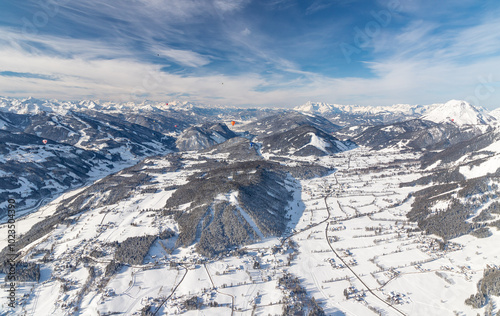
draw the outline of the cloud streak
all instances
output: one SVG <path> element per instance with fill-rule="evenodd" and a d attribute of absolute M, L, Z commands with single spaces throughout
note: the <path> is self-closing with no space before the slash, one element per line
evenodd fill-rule
<path fill-rule="evenodd" d="M 191 51 L 186 50 L 164 49 L 159 52 L 160 57 L 165 56 L 173 60 L 182 65 L 190 67 L 200 67 L 209 64 L 210 62 L 209 58 Z"/>

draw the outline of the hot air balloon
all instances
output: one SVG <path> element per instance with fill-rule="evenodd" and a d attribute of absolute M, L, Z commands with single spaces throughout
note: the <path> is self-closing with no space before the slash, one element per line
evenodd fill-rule
<path fill-rule="evenodd" d="M 235 121 L 231 121 L 231 125 L 234 126 L 236 122 Z"/>
<path fill-rule="evenodd" d="M 43 144 L 47 144 L 48 141 L 45 139 L 42 140 Z"/>

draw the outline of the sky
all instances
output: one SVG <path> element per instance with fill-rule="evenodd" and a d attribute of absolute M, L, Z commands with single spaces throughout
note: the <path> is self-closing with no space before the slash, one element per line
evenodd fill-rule
<path fill-rule="evenodd" d="M 443 103 L 451 99 L 460 99 L 491 110 L 500 106 L 500 2 L 496 0 L 420 0 L 308 0 L 78 0 L 1 0 L 0 5 L 0 95 L 8 97 L 29 97 L 65 100 L 95 99 L 119 102 L 152 100 L 161 102 L 186 101 L 208 104 L 293 107 L 311 101 L 335 104 L 382 105 Z"/>

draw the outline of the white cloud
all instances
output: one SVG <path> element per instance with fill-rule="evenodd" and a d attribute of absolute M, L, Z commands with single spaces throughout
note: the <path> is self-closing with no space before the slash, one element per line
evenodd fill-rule
<path fill-rule="evenodd" d="M 460 32 L 453 37 L 453 41 L 450 46 L 445 55 L 458 57 L 469 56 L 479 56 L 487 54 L 498 53 L 500 50 L 500 33 L 495 30 L 500 30 L 500 18 L 496 18 L 466 29 Z"/>
<path fill-rule="evenodd" d="M 251 34 L 251 33 L 250 29 L 246 28 L 241 32 L 242 35 L 247 36 Z"/>
<path fill-rule="evenodd" d="M 238 10 L 244 6 L 250 1 L 244 0 L 215 0 L 214 3 L 215 7 L 223 11 L 224 12 L 228 12 Z"/>
<path fill-rule="evenodd" d="M 160 57 L 166 56 L 168 58 L 172 59 L 178 63 L 185 66 L 192 67 L 200 67 L 209 64 L 210 62 L 209 58 L 199 54 L 192 51 L 184 50 L 168 49 L 164 49 L 159 52 Z"/>

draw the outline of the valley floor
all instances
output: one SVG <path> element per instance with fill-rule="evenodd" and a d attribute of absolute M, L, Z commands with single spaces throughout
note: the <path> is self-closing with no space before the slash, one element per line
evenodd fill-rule
<path fill-rule="evenodd" d="M 111 255 L 97 257 L 90 254 L 98 248 L 105 250 L 106 243 L 121 242 L 131 236 L 154 235 L 167 228 L 178 231 L 178 226 L 171 217 L 159 215 L 155 209 L 161 208 L 172 193 L 164 190 L 140 193 L 141 187 L 129 200 L 76 215 L 72 226 L 60 224 L 45 237 L 24 248 L 25 260 L 42 264 L 40 283 L 22 283 L 16 293 L 19 303 L 18 314 L 35 315 L 108 315 L 115 313 L 138 316 L 148 305 L 153 315 L 281 315 L 285 304 L 299 304 L 300 298 L 281 282 L 287 276 L 297 277 L 309 297 L 313 297 L 328 315 L 475 315 L 485 311 L 465 305 L 464 301 L 473 293 L 486 265 L 495 265 L 500 255 L 500 232 L 493 228 L 493 235 L 483 240 L 469 235 L 454 239 L 447 250 L 441 250 L 436 236 L 423 234 L 415 224 L 405 218 L 413 199 L 410 194 L 419 187 L 400 187 L 400 183 L 412 181 L 422 176 L 417 162 L 418 154 L 388 150 L 376 151 L 358 148 L 333 156 L 322 157 L 315 163 L 336 167 L 336 172 L 323 177 L 300 181 L 300 189 L 290 182 L 290 190 L 296 194 L 289 211 L 291 218 L 286 237 L 268 238 L 244 247 L 244 251 L 214 260 L 207 260 L 195 252 L 193 247 L 172 250 L 175 240 L 157 240 L 150 249 L 144 264 L 123 266 L 116 274 L 106 278 L 106 266 L 113 260 Z M 19 222 L 17 227 L 29 227 L 55 211 L 55 201 Z M 157 182 L 165 186 L 183 183 L 190 172 L 180 171 L 157 175 Z M 0 292 L 1 309 L 6 311 L 7 291 Z M 201 304 L 201 309 L 188 310 L 186 300 Z M 303 301 L 305 315 L 312 308 L 311 301 Z M 496 311 L 500 305 L 499 297 L 493 297 Z"/>

